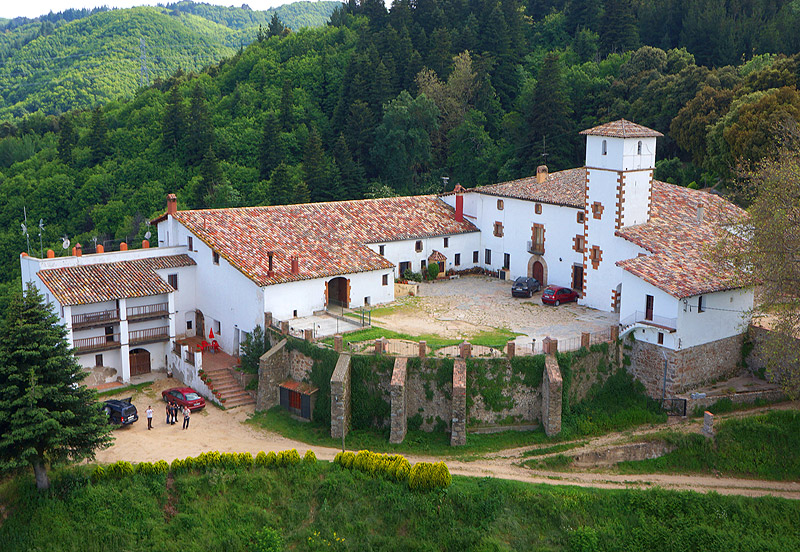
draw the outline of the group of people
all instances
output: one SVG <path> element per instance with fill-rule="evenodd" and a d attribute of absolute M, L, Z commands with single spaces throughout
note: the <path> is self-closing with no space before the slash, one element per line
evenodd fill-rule
<path fill-rule="evenodd" d="M 166 417 L 166 423 L 170 425 L 177 423 L 179 412 L 183 414 L 183 429 L 188 429 L 191 413 L 191 412 L 188 406 L 182 408 L 176 403 L 167 402 L 165 407 Z M 148 425 L 147 430 L 152 429 L 152 425 L 153 411 L 152 406 L 148 406 L 146 413 Z"/>

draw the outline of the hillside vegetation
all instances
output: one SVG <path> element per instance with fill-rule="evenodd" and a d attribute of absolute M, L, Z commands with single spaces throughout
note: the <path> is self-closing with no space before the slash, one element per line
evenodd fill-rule
<path fill-rule="evenodd" d="M 407 485 L 332 464 L 306 463 L 281 468 L 215 468 L 187 473 L 120 476 L 91 482 L 87 465 L 64 471 L 54 479 L 53 492 L 40 497 L 29 478 L 13 479 L 0 486 L 0 505 L 7 516 L 0 527 L 0 541 L 5 552 L 28 551 L 163 550 L 166 543 L 179 543 L 182 551 L 324 550 L 493 551 L 521 550 L 610 551 L 702 550 L 708 552 L 797 550 L 800 546 L 800 503 L 768 497 L 758 499 L 657 490 L 603 490 L 533 485 L 502 480 L 454 477 L 450 488 L 429 492 L 410 491 Z"/>

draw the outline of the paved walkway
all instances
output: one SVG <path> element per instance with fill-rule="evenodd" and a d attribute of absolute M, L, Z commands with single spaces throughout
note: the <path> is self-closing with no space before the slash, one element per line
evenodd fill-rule
<path fill-rule="evenodd" d="M 346 319 L 326 314 L 291 319 L 289 322 L 290 326 L 290 332 L 294 335 L 302 334 L 303 330 L 308 329 L 313 329 L 315 338 L 320 338 L 332 336 L 339 333 L 343 333 L 361 329 L 361 324 L 354 321 L 350 321 Z"/>

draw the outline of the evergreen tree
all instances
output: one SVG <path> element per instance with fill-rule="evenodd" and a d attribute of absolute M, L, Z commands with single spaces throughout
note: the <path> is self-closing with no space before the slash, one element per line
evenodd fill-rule
<path fill-rule="evenodd" d="M 333 153 L 334 161 L 339 173 L 339 179 L 342 189 L 342 197 L 345 199 L 362 199 L 365 179 L 363 167 L 356 163 L 353 158 L 344 135 L 341 133 L 334 144 Z"/>
<path fill-rule="evenodd" d="M 275 113 L 271 112 L 266 114 L 259 149 L 259 175 L 261 180 L 268 180 L 272 172 L 279 163 L 284 160 L 286 153 L 282 142 L 280 138 L 280 128 L 278 118 Z"/>
<path fill-rule="evenodd" d="M 294 199 L 295 182 L 288 166 L 285 162 L 281 162 L 273 171 L 269 182 L 270 202 L 273 205 L 283 205 L 292 203 Z"/>
<path fill-rule="evenodd" d="M 604 4 L 605 8 L 600 35 L 601 43 L 606 52 L 624 52 L 638 47 L 639 37 L 631 0 L 605 0 Z"/>
<path fill-rule="evenodd" d="M 280 123 L 281 129 L 285 132 L 289 132 L 293 130 L 294 118 L 294 95 L 292 83 L 288 78 L 283 83 L 279 110 L 280 116 Z"/>
<path fill-rule="evenodd" d="M 287 33 L 287 28 L 278 17 L 277 13 L 273 13 L 272 17 L 268 26 L 267 34 L 267 38 L 276 37 L 274 36 L 280 37 L 285 36 L 285 33 Z"/>
<path fill-rule="evenodd" d="M 315 202 L 328 201 L 342 199 L 342 195 L 338 187 L 338 181 L 334 176 L 330 163 L 323 149 L 321 139 L 316 127 L 312 126 L 304 151 L 303 170 L 304 181 L 310 194 L 310 199 Z"/>
<path fill-rule="evenodd" d="M 23 293 L 15 295 L 10 304 L 2 328 L 3 339 L 0 343 L 0 462 L 0 470 L 15 470 L 29 466 L 33 467 L 37 489 L 42 490 L 49 488 L 47 466 L 60 462 L 94 458 L 95 451 L 111 444 L 107 417 L 96 401 L 96 393 L 80 384 L 85 374 L 69 348 L 66 338 L 66 330 L 50 307 L 44 305 L 42 296 L 30 282 Z"/>
<path fill-rule="evenodd" d="M 187 129 L 186 118 L 186 112 L 183 103 L 183 99 L 177 82 L 170 89 L 162 125 L 162 143 L 167 150 L 177 151 L 186 134 Z"/>
<path fill-rule="evenodd" d="M 93 109 L 90 126 L 90 132 L 88 138 L 88 143 L 90 150 L 90 154 L 89 161 L 91 165 L 96 165 L 102 162 L 110 152 L 110 149 L 107 138 L 107 133 L 108 129 L 104 113 L 99 106 Z"/>
<path fill-rule="evenodd" d="M 192 90 L 190 102 L 190 111 L 188 128 L 187 153 L 187 163 L 191 165 L 195 166 L 201 163 L 206 154 L 214 145 L 214 131 L 213 124 L 210 117 L 204 91 L 199 82 L 197 82 Z"/>
<path fill-rule="evenodd" d="M 218 159 L 210 147 L 204 156 L 200 166 L 200 174 L 203 184 L 204 202 L 210 206 L 210 204 L 204 199 L 207 197 L 213 197 L 217 187 L 223 183 L 223 175 L 219 165 Z"/>
<path fill-rule="evenodd" d="M 598 24 L 600 13 L 600 7 L 597 0 L 571 0 L 566 13 L 567 19 L 567 31 L 574 35 L 578 30 L 596 30 Z"/>
<path fill-rule="evenodd" d="M 78 141 L 78 136 L 71 117 L 63 115 L 59 118 L 59 125 L 60 129 L 57 150 L 59 159 L 66 165 L 71 165 L 73 158 L 73 149 Z"/>

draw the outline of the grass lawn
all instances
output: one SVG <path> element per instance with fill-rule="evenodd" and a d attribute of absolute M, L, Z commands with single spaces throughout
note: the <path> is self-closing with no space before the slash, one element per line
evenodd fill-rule
<path fill-rule="evenodd" d="M 678 449 L 659 458 L 641 461 L 620 463 L 617 468 L 623 473 L 688 473 L 692 472 L 717 473 L 728 476 L 751 477 L 773 480 L 800 480 L 800 412 L 792 410 L 777 410 L 745 418 L 725 420 L 716 425 L 717 433 L 713 441 L 701 435 L 675 432 L 662 432 L 649 436 L 647 440 L 662 440 L 677 445 Z"/>
<path fill-rule="evenodd" d="M 431 334 L 412 335 L 374 326 L 373 327 L 344 334 L 342 337 L 345 344 L 350 343 L 370 342 L 380 338 L 405 340 L 415 342 L 426 341 L 428 347 L 434 350 L 449 346 L 458 345 L 465 339 L 444 338 L 440 336 Z M 515 339 L 519 334 L 504 328 L 482 331 L 466 338 L 471 344 L 496 348 L 502 350 L 508 341 Z M 333 337 L 322 339 L 326 345 L 333 346 Z"/>

